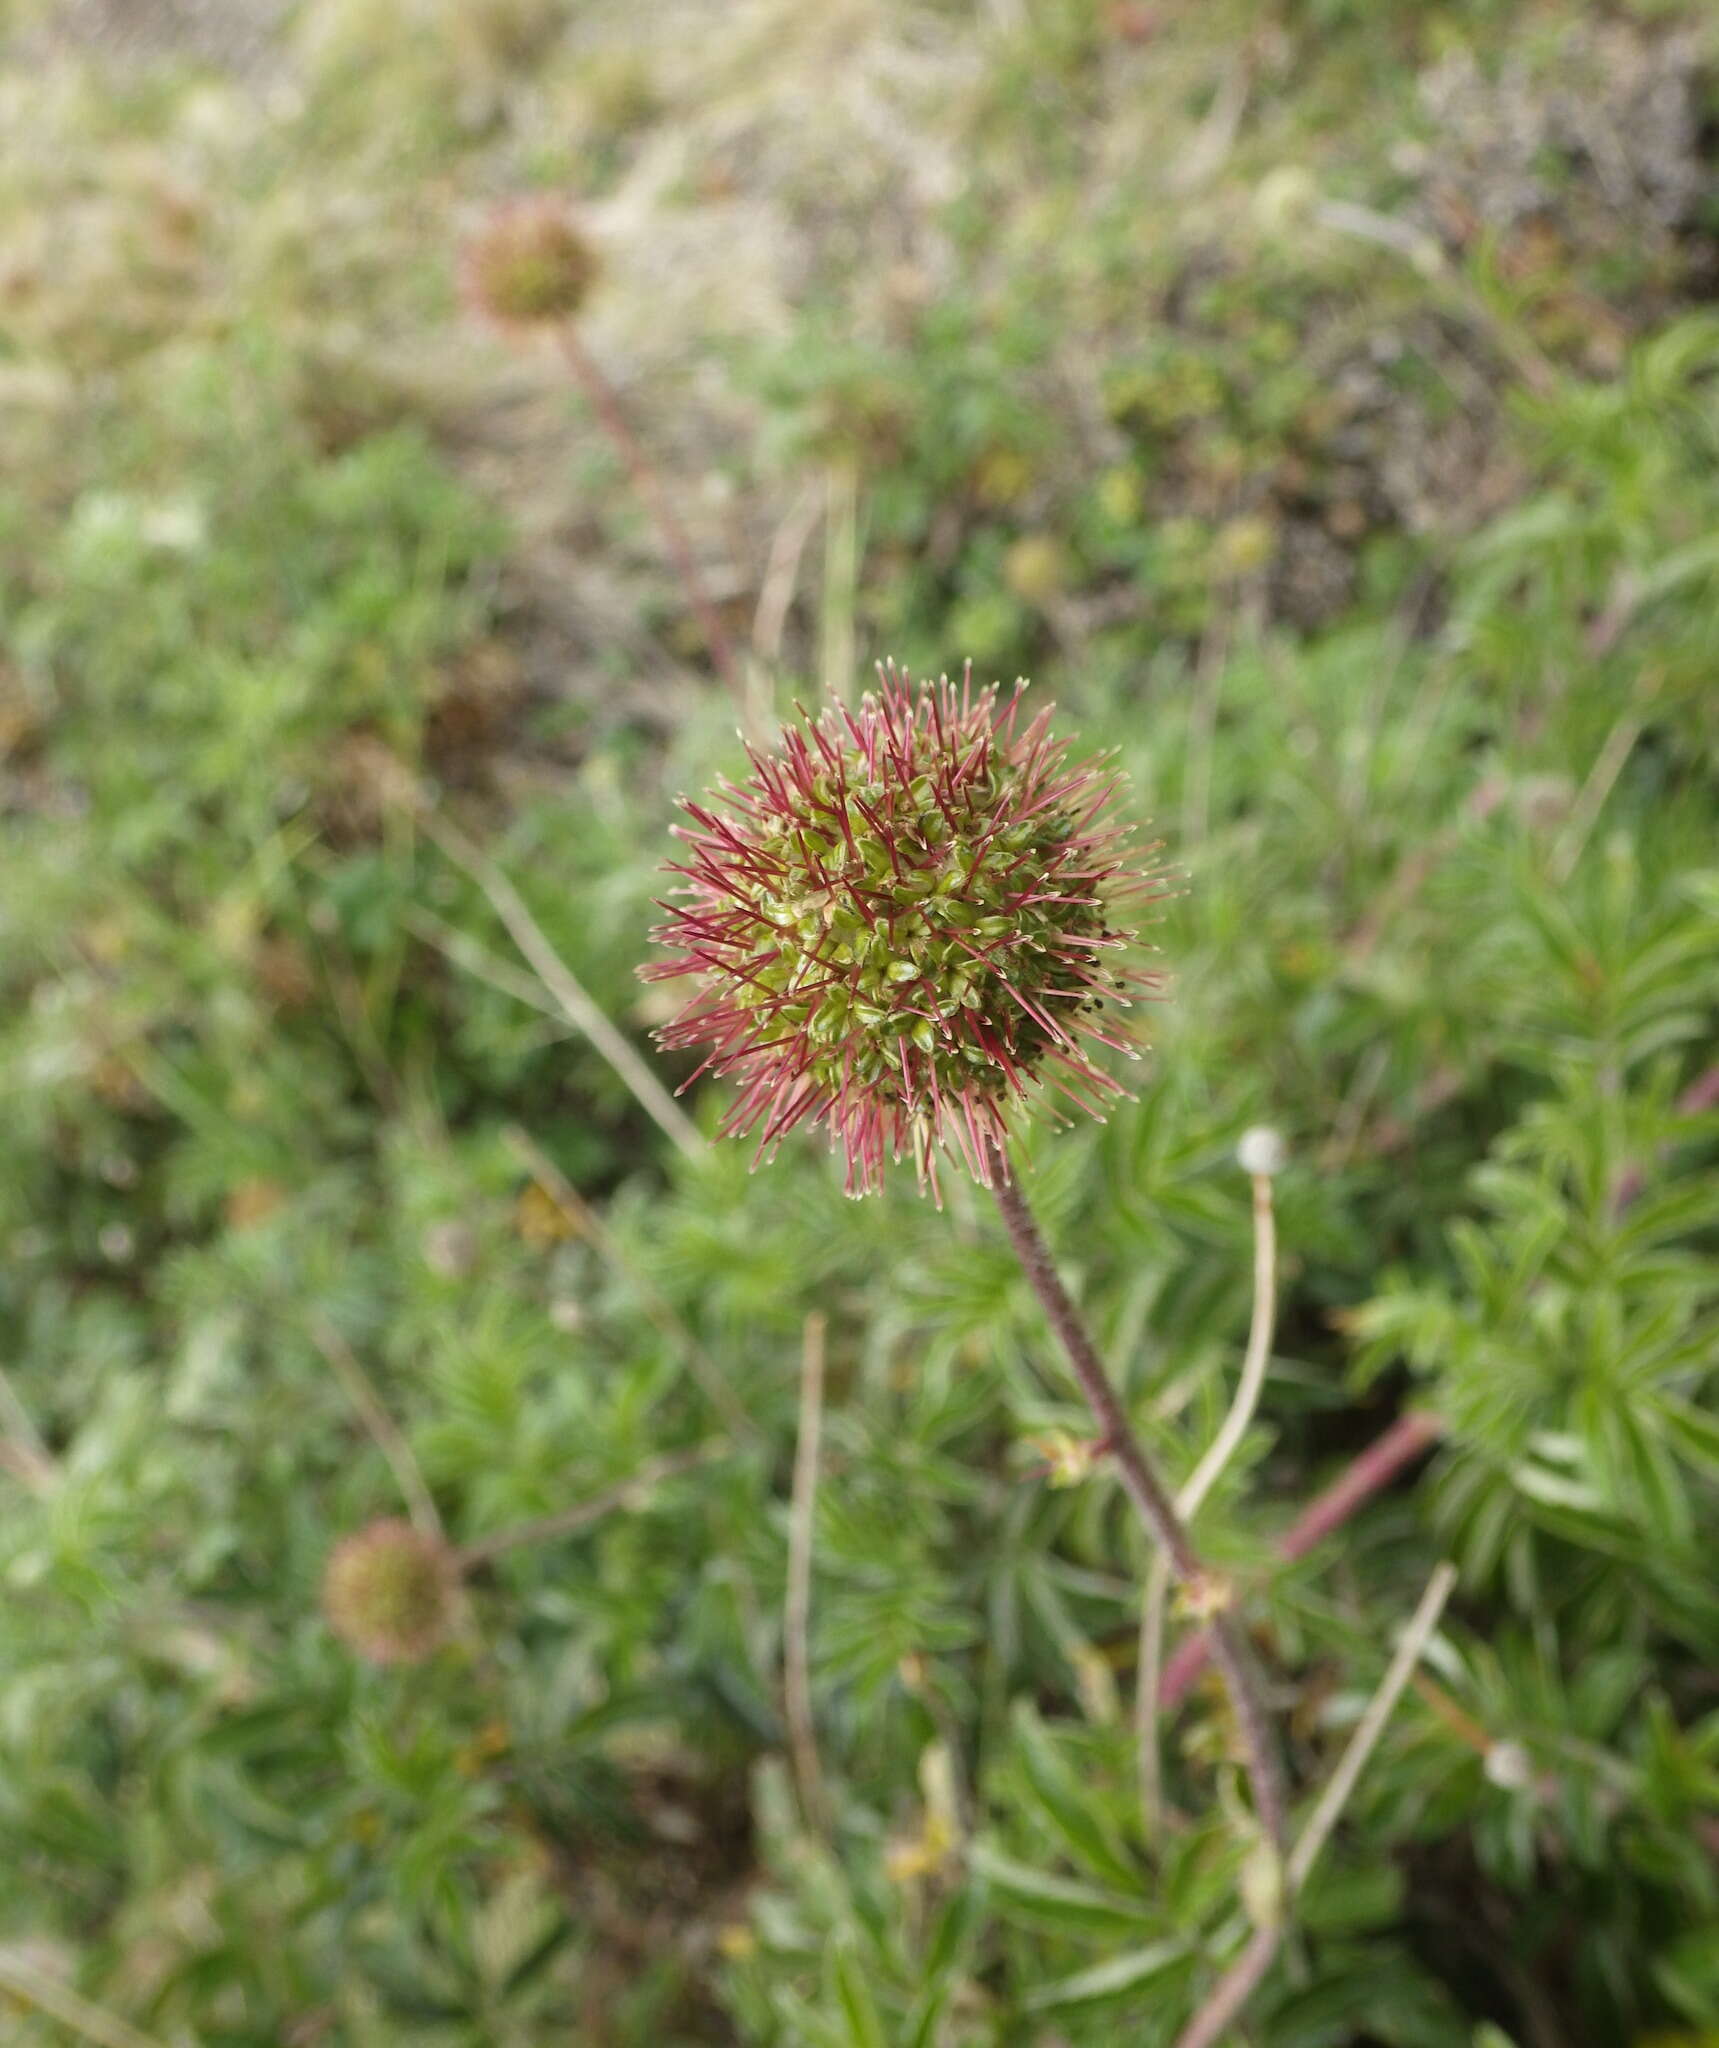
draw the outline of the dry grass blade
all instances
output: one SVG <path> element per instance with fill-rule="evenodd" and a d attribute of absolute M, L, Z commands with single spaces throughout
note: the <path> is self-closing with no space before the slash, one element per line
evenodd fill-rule
<path fill-rule="evenodd" d="M 0 1953 L 0 1991 L 43 2015 L 96 2048 L 162 2048 L 162 2044 L 105 2009 L 90 2002 L 53 1977 L 14 1955 Z"/>
<path fill-rule="evenodd" d="M 481 890 L 521 952 L 569 1020 L 609 1064 L 643 1109 L 686 1157 L 700 1158 L 706 1149 L 703 1138 L 625 1036 L 615 1026 L 558 955 L 516 889 L 499 868 L 448 821 L 437 816 L 427 804 L 419 804 L 416 815 L 427 835 Z"/>
<path fill-rule="evenodd" d="M 29 1490 L 41 1494 L 50 1489 L 58 1468 L 56 1462 L 15 1390 L 4 1368 L 0 1368 L 0 1420 L 4 1421 L 8 1434 L 0 1437 L 0 1468 L 8 1471 Z"/>
<path fill-rule="evenodd" d="M 311 1336 L 389 1467 L 414 1526 L 426 1537 L 445 1544 L 447 1535 L 421 1470 L 407 1440 L 394 1421 L 352 1347 L 328 1319 L 318 1316 L 311 1324 Z"/>
<path fill-rule="evenodd" d="M 787 1587 L 784 1606 L 784 1698 L 793 1770 L 806 1824 L 827 1835 L 829 1828 L 829 1807 L 817 1746 L 811 1696 L 808 1637 L 827 1328 L 824 1316 L 815 1312 L 806 1318 L 803 1335 L 799 1424 L 791 1494 Z"/>
<path fill-rule="evenodd" d="M 1418 1663 L 1456 1583 L 1456 1568 L 1443 1562 L 1435 1570 L 1401 1638 L 1384 1678 L 1365 1710 L 1331 1778 L 1290 1854 L 1288 1870 L 1292 1893 L 1304 1886 Z"/>

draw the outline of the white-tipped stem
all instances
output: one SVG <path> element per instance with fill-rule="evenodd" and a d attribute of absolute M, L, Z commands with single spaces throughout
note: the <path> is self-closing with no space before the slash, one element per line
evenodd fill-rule
<path fill-rule="evenodd" d="M 822 1313 L 808 1314 L 803 1333 L 798 1432 L 790 1503 L 787 1582 L 784 1606 L 784 1701 L 792 1764 L 804 1821 L 824 1836 L 829 1833 L 829 1809 L 816 1740 L 810 1687 L 809 1624 L 827 1325 Z"/>
<path fill-rule="evenodd" d="M 1258 1171 L 1252 1175 L 1254 1239 L 1253 1300 L 1250 1331 L 1236 1393 L 1216 1437 L 1177 1497 L 1177 1509 L 1186 1522 L 1195 1516 L 1243 1440 L 1255 1414 L 1264 1385 L 1275 1323 L 1276 1299 L 1276 1232 L 1270 1173 Z"/>

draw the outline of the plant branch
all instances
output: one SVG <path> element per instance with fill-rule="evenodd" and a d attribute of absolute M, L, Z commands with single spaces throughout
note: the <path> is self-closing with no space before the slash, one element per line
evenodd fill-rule
<path fill-rule="evenodd" d="M 1279 1554 L 1286 1563 L 1300 1560 L 1344 1524 L 1360 1506 L 1394 1479 L 1401 1470 L 1440 1440 L 1444 1427 L 1438 1417 L 1420 1410 L 1405 1414 L 1345 1468 L 1333 1483 L 1314 1499 L 1279 1540 Z"/>
<path fill-rule="evenodd" d="M 1194 1586 L 1211 1579 L 1162 1480 L 1146 1457 L 1073 1303 L 1062 1284 L 1032 1213 L 1005 1160 L 999 1157 L 994 1196 L 1021 1266 L 1063 1347 L 1100 1429 L 1101 1441 L 1114 1456 L 1125 1487 L 1150 1535 L 1164 1553 L 1173 1579 Z M 1232 1615 L 1220 1614 L 1210 1626 L 1211 1651 L 1224 1677 L 1237 1722 L 1259 1819 L 1271 1841 L 1281 1846 L 1285 1835 L 1285 1797 L 1279 1764 L 1249 1653 Z"/>
<path fill-rule="evenodd" d="M 1216 2048 L 1270 1968 L 1280 1943 L 1284 1917 L 1311 1874 L 1426 1647 L 1457 1579 L 1454 1567 L 1442 1562 L 1434 1571 L 1379 1686 L 1367 1706 L 1286 1862 L 1284 1898 L 1277 1919 L 1257 1929 L 1240 1955 L 1219 1980 L 1175 2043 L 1175 2048 Z"/>
<path fill-rule="evenodd" d="M 354 1350 L 330 1320 L 318 1314 L 310 1323 L 312 1338 L 389 1467 L 406 1506 L 412 1524 L 425 1537 L 445 1546 L 447 1533 L 412 1449 L 376 1390 Z"/>
<path fill-rule="evenodd" d="M 799 1419 L 790 1508 L 787 1585 L 784 1607 L 784 1700 L 794 1772 L 805 1822 L 826 1835 L 829 1829 L 828 1801 L 817 1748 L 811 1696 L 809 1660 L 809 1618 L 827 1328 L 825 1317 L 816 1311 L 806 1317 L 803 1335 Z"/>
<path fill-rule="evenodd" d="M 420 799 L 415 812 L 426 834 L 478 887 L 528 962 L 569 1020 L 607 1062 L 646 1113 L 687 1158 L 698 1158 L 705 1152 L 705 1142 L 695 1126 L 659 1082 L 629 1040 L 620 1032 L 564 963 L 508 877 L 460 831 Z"/>
<path fill-rule="evenodd" d="M 751 723 L 745 682 L 726 629 L 697 566 L 686 531 L 643 446 L 628 421 L 617 392 L 571 321 L 558 330 L 562 355 L 616 451 L 642 504 L 654 521 L 706 641 L 712 659 L 744 722 Z"/>
<path fill-rule="evenodd" d="M 1280 1930 L 1274 1926 L 1257 1929 L 1235 1963 L 1222 1976 L 1178 2038 L 1174 2048 L 1217 2048 L 1270 1968 L 1281 1939 Z"/>
<path fill-rule="evenodd" d="M 632 1475 L 568 1508 L 499 1530 L 460 1547 L 455 1558 L 463 1573 L 490 1564 L 509 1551 L 573 1534 L 606 1518 L 610 1513 L 639 1504 L 659 1485 L 728 1453 L 729 1445 L 713 1441 L 684 1451 L 665 1454 L 640 1466 Z"/>
<path fill-rule="evenodd" d="M 1277 1543 L 1278 1556 L 1284 1563 L 1298 1562 L 1346 1522 L 1362 1506 L 1437 1442 L 1443 1433 L 1439 1418 L 1423 1412 L 1412 1412 L 1401 1417 L 1342 1471 L 1334 1482 L 1311 1502 Z M 1189 1636 L 1166 1665 L 1159 1687 L 1160 1708 L 1174 1707 L 1185 1696 L 1212 1653 L 1207 1631 Z"/>

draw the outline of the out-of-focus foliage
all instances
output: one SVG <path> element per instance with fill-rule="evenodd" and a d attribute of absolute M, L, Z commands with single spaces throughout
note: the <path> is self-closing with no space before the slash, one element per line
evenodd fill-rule
<path fill-rule="evenodd" d="M 750 2042 L 800 2048 L 1167 2043 L 1246 1928 L 1236 1894 L 1250 1842 L 1222 1697 L 1201 1686 L 1165 1725 L 1173 1827 L 1143 1839 L 1129 1715 L 1143 1549 L 1109 1477 L 1049 1487 L 1034 1440 L 1085 1421 L 993 1217 L 972 1190 L 847 1205 L 823 1156 L 678 1158 L 519 960 L 485 896 L 423 830 L 414 789 L 483 844 L 606 1011 L 641 1038 L 656 1014 L 635 981 L 673 794 L 733 764 L 736 743 L 685 603 L 550 351 L 510 356 L 455 313 L 453 247 L 485 198 L 541 187 L 583 201 L 606 258 L 589 334 L 664 469 L 763 692 L 783 705 L 874 655 L 1030 672 L 1092 743 L 1117 745 L 1190 881 L 1159 934 L 1175 979 L 1135 1101 L 1103 1127 L 1034 1138 L 1033 1192 L 1145 1432 L 1180 1477 L 1223 1415 L 1248 1321 L 1249 1193 L 1232 1148 L 1250 1122 L 1284 1130 L 1282 1314 L 1261 1421 L 1199 1522 L 1202 1544 L 1240 1577 L 1301 1793 L 1322 1782 L 1438 1557 L 1462 1584 L 1252 2011 L 1260 2048 L 1532 2048 L 1719 2038 L 1719 1441 L 1715 1291 L 1719 397 L 1712 31 L 1691 8 L 1099 5 L 572 8 L 554 0 L 351 0 L 207 9 L 13 9 L 0 116 L 0 2036 L 56 2043 L 82 1998 L 163 2046 Z M 466 1546 L 656 1474 L 582 1529 L 510 1547 L 471 1573 L 465 1625 L 415 1668 L 355 1664 L 317 1605 L 332 1543 L 413 1503 L 354 1404 L 355 1372 L 395 1419 L 451 1541 Z M 782 1764 L 781 1627 L 800 1327 L 811 1308 L 831 1318 L 810 1651 L 834 1838 L 801 1827 Z M 1292 1569 L 1272 1557 L 1296 1509 L 1406 1405 L 1442 1423 L 1434 1458 Z M 710 1396 L 714 1374 L 752 1418 L 738 1437 Z"/>

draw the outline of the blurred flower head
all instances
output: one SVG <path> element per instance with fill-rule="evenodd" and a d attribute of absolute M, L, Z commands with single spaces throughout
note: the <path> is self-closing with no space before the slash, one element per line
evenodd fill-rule
<path fill-rule="evenodd" d="M 464 243 L 459 266 L 461 295 L 471 311 L 505 333 L 515 334 L 571 320 L 581 310 L 597 277 L 600 265 L 593 245 L 560 201 L 545 195 L 513 201 L 496 208 Z"/>
<path fill-rule="evenodd" d="M 448 1547 L 401 1518 L 376 1520 L 338 1543 L 329 1557 L 323 1584 L 323 1609 L 334 1633 L 357 1654 L 377 1663 L 417 1663 L 430 1655 L 448 1638 L 453 1622 L 459 1577 Z"/>
<path fill-rule="evenodd" d="M 850 1195 L 877 1190 L 885 1160 L 910 1154 L 935 1195 L 940 1148 L 987 1186 L 1000 1171 L 1010 1111 L 1043 1090 L 1096 1116 L 1121 1087 L 1088 1056 L 1095 1042 L 1137 1057 L 1138 1040 L 1108 1012 L 1152 991 L 1160 979 L 1124 962 L 1137 935 L 1124 916 L 1165 892 L 1163 871 L 1110 814 L 1123 778 L 1107 759 L 1071 763 L 1046 711 L 1024 718 L 1022 681 L 1004 703 L 996 685 L 919 683 L 888 663 L 856 711 L 837 705 L 785 729 L 775 752 L 750 751 L 751 775 L 686 808 L 684 884 L 653 937 L 672 951 L 646 978 L 693 977 L 691 998 L 658 1036 L 666 1048 L 704 1050 L 703 1066 L 740 1084 L 724 1130 L 756 1133 L 762 1159 L 797 1125 L 822 1126 L 845 1151 Z"/>

